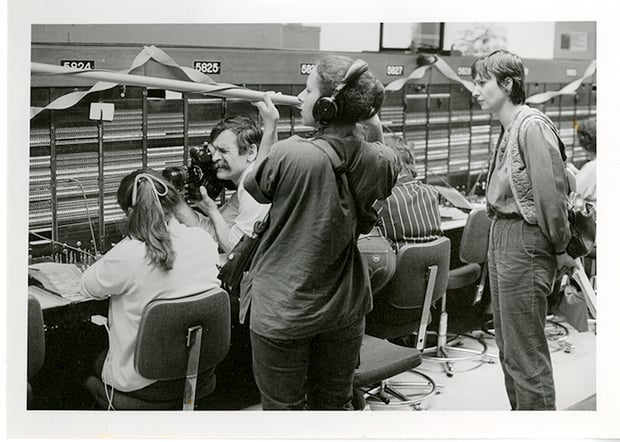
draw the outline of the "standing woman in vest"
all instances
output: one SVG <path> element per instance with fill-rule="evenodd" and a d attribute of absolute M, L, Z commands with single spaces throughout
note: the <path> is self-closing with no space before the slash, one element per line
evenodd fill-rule
<path fill-rule="evenodd" d="M 570 237 L 566 203 L 568 188 L 564 162 L 565 158 L 564 146 L 552 121 L 538 110 L 529 107 L 525 104 L 524 67 L 520 57 L 505 50 L 499 50 L 476 60 L 471 68 L 475 86 L 472 94 L 483 110 L 492 112 L 502 125 L 500 136 L 491 158 L 487 189 L 487 210 L 492 220 L 489 247 L 489 274 L 495 333 L 508 396 L 512 410 L 555 410 L 555 391 L 550 354 L 545 334 L 547 298 L 551 291 L 557 273 L 575 264 L 565 251 Z"/>
<path fill-rule="evenodd" d="M 303 124 L 318 128 L 317 137 L 308 141 L 297 136 L 275 143 L 268 155 L 245 180 L 245 188 L 259 203 L 272 203 L 268 223 L 248 275 L 242 282 L 240 320 L 245 322 L 248 309 L 252 346 L 254 375 L 261 394 L 263 409 L 352 409 L 353 380 L 365 327 L 365 316 L 372 307 L 369 277 L 357 246 L 357 235 L 370 232 L 377 218 L 372 206 L 374 201 L 388 197 L 398 175 L 398 163 L 395 154 L 383 144 L 381 124 L 377 115 L 384 98 L 384 87 L 368 70 L 365 62 L 339 56 L 330 56 L 320 60 L 308 78 L 306 88 L 299 96 Z"/>

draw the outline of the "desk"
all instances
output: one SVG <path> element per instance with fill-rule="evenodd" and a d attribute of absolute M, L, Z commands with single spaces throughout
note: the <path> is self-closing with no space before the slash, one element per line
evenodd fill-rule
<path fill-rule="evenodd" d="M 61 297 L 34 286 L 29 286 L 28 292 L 37 298 L 42 306 L 45 331 L 45 342 L 46 352 L 44 365 L 35 379 L 31 381 L 34 394 L 34 409 L 51 410 L 79 410 L 91 408 L 92 400 L 90 395 L 82 386 L 82 382 L 86 375 L 92 374 L 92 368 L 95 358 L 108 346 L 108 337 L 104 327 L 95 325 L 90 322 L 91 315 L 107 316 L 109 301 L 86 298 L 76 302 L 71 302 Z M 253 380 L 250 341 L 247 326 L 238 325 L 238 302 L 232 300 L 231 309 L 233 313 L 230 350 L 227 356 L 216 368 L 217 388 L 202 406 L 206 408 L 232 410 L 245 408 L 260 402 L 260 396 Z"/>
<path fill-rule="evenodd" d="M 34 394 L 34 408 L 39 409 L 89 409 L 91 401 L 90 397 L 80 384 L 85 375 L 91 372 L 94 358 L 107 347 L 108 338 L 105 329 L 90 322 L 90 316 L 95 315 L 107 316 L 108 300 L 87 299 L 71 302 L 61 297 L 34 286 L 28 286 L 28 293 L 38 299 L 42 307 L 45 335 L 45 357 L 44 364 L 38 375 L 31 382 Z"/>
<path fill-rule="evenodd" d="M 468 215 L 464 212 L 457 208 L 452 207 L 440 206 L 441 224 L 441 228 L 443 232 L 461 228 L 465 225 Z"/>

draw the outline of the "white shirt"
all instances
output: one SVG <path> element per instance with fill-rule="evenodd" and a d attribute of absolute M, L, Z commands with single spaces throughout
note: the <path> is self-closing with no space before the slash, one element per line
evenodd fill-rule
<path fill-rule="evenodd" d="M 577 174 L 576 177 L 576 189 L 578 193 L 580 193 L 585 200 L 596 204 L 597 199 L 596 190 L 596 158 L 584 164 Z"/>
<path fill-rule="evenodd" d="M 244 186 L 244 180 L 248 173 L 254 169 L 255 162 L 252 162 L 244 171 L 240 178 L 237 190 L 227 202 L 220 210 L 230 227 L 228 240 L 231 244 L 236 245 L 244 235 L 251 235 L 256 222 L 264 219 L 272 205 L 258 203 L 247 191 Z M 211 220 L 197 211 L 199 218 L 199 226 L 211 234 L 215 237 L 215 230 Z"/>
<path fill-rule="evenodd" d="M 102 373 L 102 381 L 120 391 L 127 392 L 143 388 L 155 382 L 139 375 L 134 369 L 134 353 L 138 330 L 144 308 L 151 300 L 159 298 L 175 298 L 203 292 L 220 286 L 216 265 L 218 261 L 217 245 L 210 235 L 201 229 L 182 225 L 173 217 L 168 223 L 173 248 L 176 253 L 176 258 L 172 269 L 167 271 L 151 263 L 146 256 L 146 246 L 142 241 L 125 238 L 108 252 L 98 261 L 84 272 L 81 283 L 81 294 L 97 298 L 110 297 L 108 320 L 110 330 L 109 349 Z"/>

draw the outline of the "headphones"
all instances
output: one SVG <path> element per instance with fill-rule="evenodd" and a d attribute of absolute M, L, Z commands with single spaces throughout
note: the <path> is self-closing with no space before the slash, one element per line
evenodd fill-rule
<path fill-rule="evenodd" d="M 336 98 L 341 91 L 350 83 L 356 79 L 361 75 L 368 70 L 368 65 L 364 60 L 359 59 L 355 60 L 346 73 L 342 81 L 337 85 L 330 97 L 320 97 L 315 103 L 313 107 L 312 113 L 314 120 L 323 125 L 327 124 L 333 121 L 337 115 L 339 110 L 336 102 Z"/>

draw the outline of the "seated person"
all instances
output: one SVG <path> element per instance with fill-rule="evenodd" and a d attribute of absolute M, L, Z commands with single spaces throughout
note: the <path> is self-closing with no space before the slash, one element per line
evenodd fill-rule
<path fill-rule="evenodd" d="M 259 161 L 266 156 L 268 151 L 277 138 L 276 125 L 279 114 L 268 95 L 265 95 L 264 101 L 256 104 L 258 108 L 265 125 L 265 134 L 250 117 L 240 116 L 224 119 L 218 122 L 211 132 L 210 149 L 219 179 L 232 181 L 237 187 L 236 193 L 218 210 L 217 204 L 207 194 L 204 188 L 200 188 L 202 199 L 195 204 L 206 216 L 194 211 L 182 200 L 177 210 L 177 215 L 184 224 L 191 226 L 199 226 L 216 238 L 221 250 L 226 253 L 230 251 L 244 235 L 251 235 L 255 222 L 264 219 L 271 205 L 258 203 L 246 190 L 243 183 L 244 179 Z"/>
<path fill-rule="evenodd" d="M 415 243 L 431 241 L 442 235 L 440 224 L 441 220 L 437 192 L 433 187 L 416 180 L 415 160 L 411 149 L 402 137 L 386 137 L 385 143 L 393 149 L 397 155 L 401 166 L 401 171 L 390 196 L 384 200 L 376 202 L 374 206 L 378 214 L 378 226 L 382 234 L 394 243 L 396 251 L 406 243 Z"/>
<path fill-rule="evenodd" d="M 158 173 L 149 169 L 141 169 L 133 172 L 122 179 L 117 194 L 118 203 L 128 217 L 127 236 L 83 273 L 80 290 L 83 295 L 98 298 L 110 297 L 108 317 L 109 328 L 109 349 L 100 356 L 95 364 L 97 373 L 105 383 L 115 389 L 145 400 L 171 400 L 183 396 L 184 379 L 158 382 L 143 377 L 137 373 L 134 367 L 134 353 L 141 316 L 147 304 L 154 299 L 182 297 L 203 292 L 220 286 L 217 267 L 218 259 L 217 246 L 212 237 L 202 229 L 186 227 L 174 217 L 174 210 L 180 198 L 179 192 Z M 215 381 L 212 371 L 201 375 L 199 386 Z"/>
<path fill-rule="evenodd" d="M 577 133 L 579 139 L 579 143 L 585 150 L 588 160 L 577 173 L 576 178 L 576 191 L 582 195 L 585 200 L 596 204 L 597 199 L 596 192 L 596 117 L 591 117 L 578 124 Z"/>

